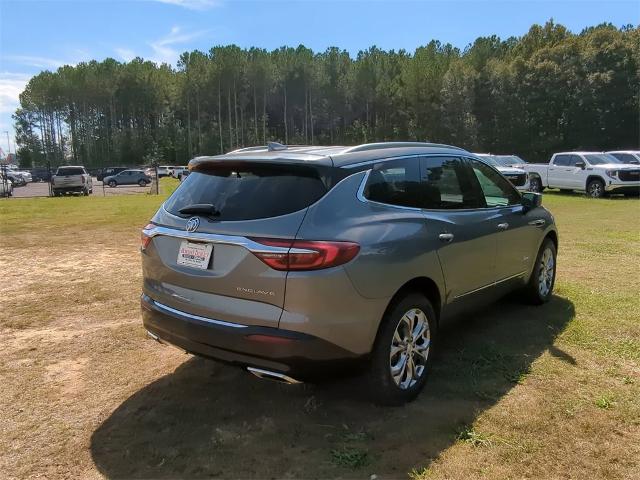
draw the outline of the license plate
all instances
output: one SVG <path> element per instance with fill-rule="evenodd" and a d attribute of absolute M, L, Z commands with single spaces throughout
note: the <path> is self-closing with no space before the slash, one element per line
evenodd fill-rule
<path fill-rule="evenodd" d="M 177 264 L 199 269 L 207 269 L 213 250 L 213 244 L 195 243 L 187 241 L 182 241 L 178 253 Z"/>

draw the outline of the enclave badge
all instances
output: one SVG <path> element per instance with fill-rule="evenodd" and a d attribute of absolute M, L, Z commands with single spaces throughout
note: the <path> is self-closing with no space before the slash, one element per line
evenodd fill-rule
<path fill-rule="evenodd" d="M 186 225 L 186 229 L 188 232 L 192 232 L 196 231 L 200 223 L 200 221 L 198 217 L 191 217 L 188 221 Z"/>

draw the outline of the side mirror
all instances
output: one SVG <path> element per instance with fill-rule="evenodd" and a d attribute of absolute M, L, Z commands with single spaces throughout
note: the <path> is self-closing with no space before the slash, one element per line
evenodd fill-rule
<path fill-rule="evenodd" d="M 522 194 L 522 204 L 524 208 L 524 213 L 527 213 L 529 211 L 541 206 L 542 204 L 542 194 L 533 192 L 526 192 Z"/>
<path fill-rule="evenodd" d="M 586 165 L 584 161 L 580 160 L 575 163 L 575 166 L 580 168 L 584 170 Z"/>

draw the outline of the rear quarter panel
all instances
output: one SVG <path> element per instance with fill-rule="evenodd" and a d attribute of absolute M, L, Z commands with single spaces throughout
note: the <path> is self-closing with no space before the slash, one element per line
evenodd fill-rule
<path fill-rule="evenodd" d="M 426 242 L 426 219 L 422 211 L 398 208 L 358 200 L 357 193 L 366 173 L 359 172 L 344 179 L 327 195 L 310 207 L 296 238 L 307 240 L 339 240 L 357 242 L 360 246 L 360 251 L 356 258 L 339 269 L 306 273 L 304 282 L 300 281 L 301 274 L 288 274 L 284 316 L 280 327 L 288 329 L 296 316 L 302 324 L 308 321 L 301 318 L 303 306 L 298 300 L 305 297 L 320 304 L 310 310 L 317 318 L 308 325 L 320 325 L 320 331 L 306 331 L 332 341 L 356 353 L 368 352 L 371 348 L 384 312 L 394 295 L 410 280 L 420 277 L 430 277 L 444 292 L 444 282 L 435 246 Z M 337 270 L 343 270 L 344 274 L 332 273 Z"/>

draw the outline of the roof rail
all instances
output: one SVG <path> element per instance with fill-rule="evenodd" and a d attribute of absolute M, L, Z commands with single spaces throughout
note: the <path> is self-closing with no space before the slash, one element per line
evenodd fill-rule
<path fill-rule="evenodd" d="M 350 153 L 367 151 L 380 149 L 393 148 L 416 147 L 436 147 L 451 148 L 460 150 L 464 150 L 462 148 L 443 144 L 439 144 L 424 142 L 381 142 L 377 143 L 364 144 L 347 148 L 341 153 Z"/>
<path fill-rule="evenodd" d="M 267 150 L 270 151 L 274 151 L 287 150 L 289 146 L 276 142 L 268 142 L 267 146 Z"/>
<path fill-rule="evenodd" d="M 268 145 L 263 145 L 244 147 L 233 150 L 227 153 L 236 153 L 256 151 L 261 151 L 265 150 L 268 151 L 272 151 L 285 150 L 289 148 L 289 146 L 276 142 L 268 142 Z"/>
<path fill-rule="evenodd" d="M 267 147 L 263 146 L 253 146 L 249 147 L 245 147 L 233 150 L 227 153 L 237 153 L 255 151 L 265 150 Z"/>

